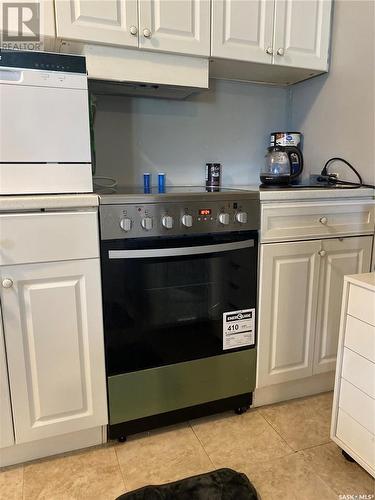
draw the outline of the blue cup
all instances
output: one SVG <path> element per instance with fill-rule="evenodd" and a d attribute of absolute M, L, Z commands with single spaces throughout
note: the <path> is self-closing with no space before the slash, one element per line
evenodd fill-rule
<path fill-rule="evenodd" d="M 159 173 L 158 176 L 158 189 L 159 193 L 164 193 L 165 191 L 165 174 L 163 173 Z"/>
<path fill-rule="evenodd" d="M 146 193 L 150 193 L 151 189 L 151 174 L 149 173 L 145 173 L 143 174 L 144 188 L 144 192 Z"/>

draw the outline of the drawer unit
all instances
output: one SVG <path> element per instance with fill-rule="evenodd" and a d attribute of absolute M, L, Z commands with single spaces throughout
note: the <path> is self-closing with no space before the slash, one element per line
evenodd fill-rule
<path fill-rule="evenodd" d="M 345 335 L 344 346 L 359 354 L 375 364 L 375 327 L 356 318 L 349 315 L 347 315 L 346 320 Z"/>
<path fill-rule="evenodd" d="M 369 466 L 370 470 L 375 468 L 375 437 L 366 428 L 361 425 L 344 411 L 339 408 L 337 423 L 337 436 L 342 442 L 346 443 L 349 454 L 354 454 L 360 457 L 364 461 L 363 465 L 367 464 Z"/>
<path fill-rule="evenodd" d="M 374 203 L 371 199 L 367 201 L 352 201 L 344 203 L 330 202 L 321 203 L 315 202 L 292 204 L 263 204 L 261 215 L 261 239 L 262 243 L 270 242 L 287 241 L 305 239 L 330 238 L 341 236 L 372 234 L 374 230 Z"/>
<path fill-rule="evenodd" d="M 375 295 L 375 273 L 364 273 L 345 277 L 344 282 L 335 384 L 331 429 L 331 438 L 362 467 L 375 478 L 375 329 L 373 318 Z"/>
<path fill-rule="evenodd" d="M 342 377 L 370 396 L 375 398 L 375 364 L 347 348 L 344 347 L 342 373 Z"/>
<path fill-rule="evenodd" d="M 351 285 L 349 290 L 348 311 L 349 314 L 371 325 L 375 326 L 375 296 L 368 291 L 367 289 L 356 286 Z"/>
<path fill-rule="evenodd" d="M 89 208 L 81 211 L 36 212 L 22 213 L 0 214 L 0 265 L 12 265 L 17 264 L 89 258 L 99 258 L 99 252 L 97 212 L 97 208 Z"/>
<path fill-rule="evenodd" d="M 375 400 L 347 381 L 343 378 L 341 379 L 340 400 L 339 406 L 349 415 L 373 434 L 375 434 Z"/>

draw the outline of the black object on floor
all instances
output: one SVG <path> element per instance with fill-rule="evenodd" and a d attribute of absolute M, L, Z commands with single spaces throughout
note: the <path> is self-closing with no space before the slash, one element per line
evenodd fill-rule
<path fill-rule="evenodd" d="M 246 475 L 227 468 L 223 468 L 215 471 L 190 477 L 182 480 L 158 486 L 150 485 L 122 495 L 115 500 L 258 500 L 258 496 L 256 490 L 249 480 Z"/>

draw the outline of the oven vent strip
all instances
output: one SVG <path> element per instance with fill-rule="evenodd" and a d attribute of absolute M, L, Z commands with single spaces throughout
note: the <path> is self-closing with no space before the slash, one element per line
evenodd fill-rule
<path fill-rule="evenodd" d="M 108 250 L 108 259 L 142 258 L 149 258 L 168 257 L 192 255 L 213 253 L 222 252 L 254 247 L 254 239 L 242 241 L 212 245 L 196 246 L 173 248 L 151 249 L 123 250 Z"/>

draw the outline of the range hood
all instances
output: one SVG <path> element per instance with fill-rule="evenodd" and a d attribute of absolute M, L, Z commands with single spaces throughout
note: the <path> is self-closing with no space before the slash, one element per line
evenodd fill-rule
<path fill-rule="evenodd" d="M 89 91 L 95 95 L 129 96 L 172 99 L 182 100 L 205 89 L 191 87 L 167 85 L 165 84 L 153 84 L 138 82 L 119 82 L 93 79 L 89 79 Z"/>
<path fill-rule="evenodd" d="M 89 90 L 97 95 L 142 96 L 157 98 L 184 99 L 190 95 L 208 89 L 209 85 L 208 73 L 209 67 L 208 59 L 203 58 L 161 53 L 134 49 L 127 49 L 66 41 L 61 40 L 58 52 L 85 55 L 89 81 Z"/>

